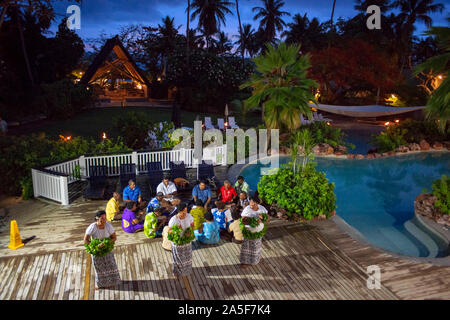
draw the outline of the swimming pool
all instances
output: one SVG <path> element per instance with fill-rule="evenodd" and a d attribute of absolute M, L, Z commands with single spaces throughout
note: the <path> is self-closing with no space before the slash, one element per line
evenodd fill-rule
<path fill-rule="evenodd" d="M 427 228 L 414 217 L 414 199 L 421 193 L 423 188 L 431 189 L 432 181 L 444 174 L 450 174 L 450 153 L 419 153 L 386 158 L 358 160 L 344 159 L 316 158 L 317 169 L 325 172 L 329 181 L 334 182 L 337 201 L 336 213 L 350 225 L 356 229 L 370 242 L 384 249 L 400 254 L 417 257 L 440 257 L 449 255 L 448 245 Z M 260 168 L 264 166 L 258 163 L 245 166 L 240 174 L 244 176 L 252 190 L 256 190 L 260 177 Z M 280 160 L 280 164 L 289 162 L 289 156 L 282 156 Z"/>

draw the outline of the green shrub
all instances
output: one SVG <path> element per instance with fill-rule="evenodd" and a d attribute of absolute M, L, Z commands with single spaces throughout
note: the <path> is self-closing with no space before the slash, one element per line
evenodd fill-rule
<path fill-rule="evenodd" d="M 86 107 L 90 106 L 95 102 L 93 90 L 88 90 L 86 86 L 81 84 L 74 84 L 70 79 L 64 79 L 48 84 L 42 85 L 43 94 L 35 99 L 37 104 L 43 106 L 41 108 L 47 116 L 48 118 L 55 119 L 67 119 L 72 117 L 77 112 Z"/>
<path fill-rule="evenodd" d="M 288 216 L 298 214 L 309 220 L 322 214 L 329 217 L 331 213 L 336 207 L 336 197 L 334 191 L 334 183 L 329 183 L 324 173 L 318 171 L 310 164 L 295 173 L 292 169 L 292 165 L 288 164 L 279 169 L 276 173 L 263 176 L 258 184 L 258 190 L 260 198 L 266 203 L 270 205 L 275 204 L 279 207 L 285 209 Z"/>
<path fill-rule="evenodd" d="M 398 124 L 394 124 L 390 126 L 384 131 L 379 134 L 372 137 L 372 142 L 377 148 L 379 152 L 394 151 L 397 147 L 411 143 L 418 143 L 424 139 L 431 143 L 435 141 L 445 141 L 450 139 L 450 132 L 445 133 L 441 133 L 436 122 L 432 121 L 418 121 L 410 119 L 406 119 Z"/>
<path fill-rule="evenodd" d="M 34 135 L 30 136 L 14 136 L 0 137 L 0 174 L 2 182 L 0 185 L 0 194 L 18 195 L 22 194 L 26 198 L 32 197 L 31 168 L 48 165 L 55 162 L 63 161 L 77 157 L 84 154 L 128 151 L 130 149 L 126 147 L 120 137 L 116 140 L 107 140 L 100 143 L 93 140 L 88 140 L 81 137 L 76 137 L 68 141 L 61 140 L 57 141 L 48 139 L 43 135 Z"/>
<path fill-rule="evenodd" d="M 148 133 L 151 128 L 153 128 L 153 124 L 146 114 L 142 112 L 129 112 L 125 117 L 115 118 L 113 121 L 115 130 L 120 134 L 124 139 L 125 144 L 130 148 L 135 150 L 142 149 L 146 148 L 150 143 L 150 139 Z"/>
<path fill-rule="evenodd" d="M 442 175 L 441 179 L 435 180 L 432 185 L 432 194 L 438 198 L 438 199 L 434 204 L 435 207 L 439 209 L 442 213 L 446 214 L 450 214 L 450 177 L 445 176 L 447 175 Z"/>

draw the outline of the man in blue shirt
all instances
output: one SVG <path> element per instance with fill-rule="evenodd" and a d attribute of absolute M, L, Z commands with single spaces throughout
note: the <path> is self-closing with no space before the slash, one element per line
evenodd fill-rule
<path fill-rule="evenodd" d="M 199 184 L 194 187 L 192 192 L 193 198 L 194 203 L 199 199 L 203 201 L 205 209 L 207 209 L 210 202 L 212 198 L 212 194 L 210 188 L 209 188 L 204 180 L 201 180 Z"/>
<path fill-rule="evenodd" d="M 140 188 L 136 185 L 134 180 L 129 180 L 129 184 L 123 191 L 123 200 L 125 203 L 132 201 L 136 202 L 140 208 L 143 207 L 144 203 L 143 204 Z"/>

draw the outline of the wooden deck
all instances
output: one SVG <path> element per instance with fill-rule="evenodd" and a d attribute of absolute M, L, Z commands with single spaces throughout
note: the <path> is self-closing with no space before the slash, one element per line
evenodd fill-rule
<path fill-rule="evenodd" d="M 194 243 L 193 258 L 193 271 L 186 286 L 183 280 L 173 279 L 171 275 L 171 253 L 162 249 L 160 241 L 127 245 L 118 245 L 115 249 L 115 256 L 123 282 L 115 289 L 94 290 L 95 278 L 89 256 L 83 250 L 76 250 L 0 258 L 0 300 L 19 299 L 28 299 L 72 300 L 87 299 L 103 300 L 108 299 L 149 299 L 153 300 L 180 299 L 278 299 L 394 299 L 398 298 L 385 287 L 378 290 L 371 290 L 366 287 L 367 275 L 364 270 L 339 250 L 330 250 L 329 245 L 309 225 L 296 225 L 274 227 L 270 228 L 263 243 L 262 261 L 256 266 L 243 270 L 239 268 L 239 259 L 240 245 L 222 242 L 216 246 L 204 246 Z"/>

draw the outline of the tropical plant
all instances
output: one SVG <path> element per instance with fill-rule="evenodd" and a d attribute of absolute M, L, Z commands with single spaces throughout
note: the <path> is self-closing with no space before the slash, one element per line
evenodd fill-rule
<path fill-rule="evenodd" d="M 431 120 L 438 120 L 440 131 L 444 132 L 450 120 L 450 76 L 449 72 L 450 58 L 450 28 L 446 27 L 433 27 L 425 33 L 435 37 L 438 47 L 444 50 L 442 54 L 428 59 L 428 60 L 416 67 L 414 73 L 416 75 L 423 72 L 432 72 L 436 77 L 441 76 L 443 79 L 438 88 L 433 92 L 428 101 L 425 111 L 426 117 Z M 446 19 L 450 22 L 450 18 Z"/>
<path fill-rule="evenodd" d="M 323 214 L 328 218 L 336 206 L 336 197 L 334 191 L 334 183 L 329 183 L 324 173 L 317 171 L 311 163 L 295 173 L 292 169 L 292 162 L 277 170 L 277 173 L 271 172 L 263 176 L 258 184 L 259 197 L 266 203 L 270 205 L 276 204 L 279 208 L 285 209 L 288 216 L 298 215 L 303 217 L 308 220 Z"/>
<path fill-rule="evenodd" d="M 259 29 L 263 31 L 263 38 L 265 43 L 273 43 L 276 36 L 276 31 L 281 32 L 286 25 L 282 18 L 284 15 L 290 16 L 290 13 L 285 11 L 281 11 L 281 8 L 285 5 L 284 1 L 280 0 L 261 0 L 263 3 L 263 7 L 255 7 L 251 10 L 257 14 L 253 17 L 255 21 L 261 18 L 260 22 Z"/>
<path fill-rule="evenodd" d="M 263 106 L 263 114 L 266 125 L 270 129 L 278 128 L 279 129 L 284 128 L 291 132 L 300 126 L 300 114 L 307 114 L 310 119 L 312 115 L 309 105 L 309 101 L 316 101 L 312 90 L 317 87 L 317 83 L 307 77 L 307 71 L 310 67 L 309 59 L 309 55 L 299 55 L 300 45 L 288 45 L 283 42 L 277 47 L 268 44 L 266 53 L 258 57 L 252 59 L 256 65 L 256 73 L 252 75 L 249 81 L 240 86 L 241 89 L 248 88 L 252 89 L 252 96 L 245 101 L 251 109 Z"/>
<path fill-rule="evenodd" d="M 301 130 L 296 132 L 292 137 L 293 141 L 291 145 L 291 161 L 293 165 L 293 169 L 294 173 L 298 172 L 298 171 L 303 169 L 307 166 L 309 161 L 313 160 L 313 155 L 312 150 L 314 143 L 313 137 L 310 130 L 306 129 Z M 296 166 L 299 160 L 299 150 L 303 154 L 301 167 Z"/>
<path fill-rule="evenodd" d="M 255 52 L 253 52 L 251 44 L 255 36 L 255 32 L 251 25 L 249 24 L 244 24 L 243 27 L 242 31 L 238 37 L 238 40 L 234 43 L 238 45 L 238 46 L 237 50 L 241 52 L 241 53 L 244 58 L 245 52 L 247 52 L 252 57 L 254 56 Z"/>
<path fill-rule="evenodd" d="M 219 31 L 222 24 L 226 26 L 226 20 L 225 18 L 226 14 L 233 14 L 230 8 L 233 4 L 229 1 L 225 0 L 193 0 L 191 6 L 194 11 L 193 11 L 191 15 L 191 19 L 198 17 L 198 28 L 203 29 L 206 39 L 207 46 L 209 49 L 211 40 L 211 36 L 215 34 Z"/>
<path fill-rule="evenodd" d="M 174 244 L 179 245 L 184 245 L 188 244 L 194 240 L 195 238 L 194 232 L 192 228 L 190 227 L 184 230 L 180 227 L 178 225 L 174 225 L 168 235 L 168 240 L 172 241 Z"/>
<path fill-rule="evenodd" d="M 437 201 L 434 202 L 434 206 L 440 210 L 444 214 L 450 214 L 450 178 L 445 175 L 442 175 L 441 179 L 433 181 L 432 186 L 432 194 L 437 197 Z"/>
<path fill-rule="evenodd" d="M 267 223 L 269 219 L 268 214 L 262 214 L 262 219 L 260 223 L 259 221 L 259 217 L 242 217 L 240 220 L 240 225 L 239 225 L 243 235 L 246 240 L 255 240 L 263 237 L 267 231 Z M 249 230 L 243 222 L 244 222 L 245 219 L 248 224 L 246 225 L 254 228 L 258 227 L 262 222 L 264 226 L 262 230 L 261 231 L 253 232 Z"/>
<path fill-rule="evenodd" d="M 399 9 L 400 13 L 397 17 L 397 27 L 400 32 L 400 44 L 402 47 L 403 54 L 401 62 L 401 71 L 408 63 L 411 68 L 412 37 L 415 29 L 414 24 L 418 21 L 422 21 L 429 29 L 433 23 L 429 13 L 442 12 L 445 6 L 442 3 L 434 4 L 434 0 L 396 0 L 392 3 L 392 7 Z"/>
<path fill-rule="evenodd" d="M 301 48 L 304 53 L 324 48 L 326 45 L 326 37 L 324 24 L 320 23 L 317 18 L 309 19 L 306 13 L 302 16 L 299 14 L 294 15 L 293 22 L 288 24 L 289 29 L 283 32 L 282 36 L 285 37 L 286 43 L 291 44 L 295 43 L 303 45 Z"/>

